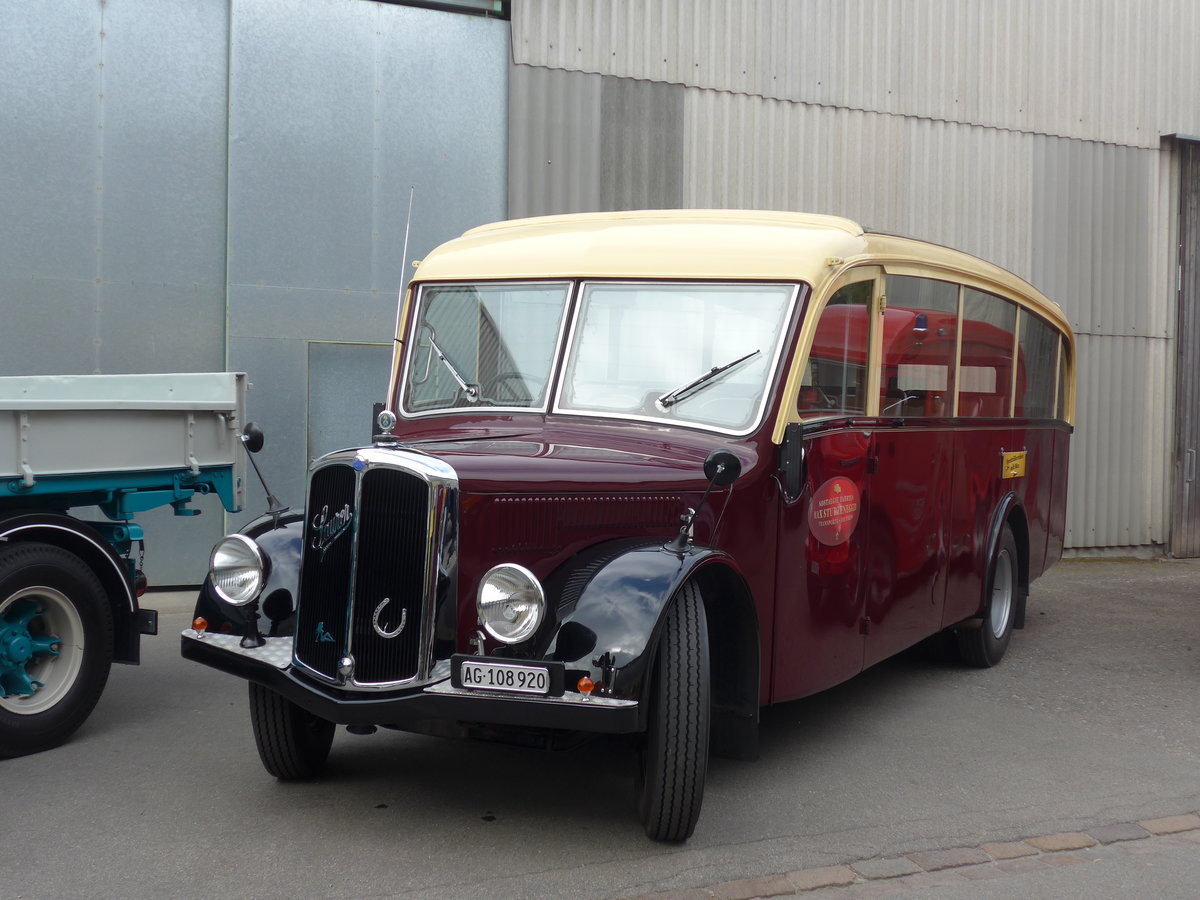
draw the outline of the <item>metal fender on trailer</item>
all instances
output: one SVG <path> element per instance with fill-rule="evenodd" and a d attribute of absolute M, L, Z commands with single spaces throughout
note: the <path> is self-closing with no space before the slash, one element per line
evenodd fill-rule
<path fill-rule="evenodd" d="M 41 751 L 60 745 L 83 723 L 99 699 L 114 659 L 136 663 L 140 624 L 136 598 L 126 566 L 94 528 L 59 513 L 27 511 L 0 520 L 0 759 Z"/>
<path fill-rule="evenodd" d="M 584 585 L 565 589 L 561 600 L 564 616 L 548 655 L 553 658 L 597 669 L 608 685 L 608 696 L 624 699 L 641 699 L 652 667 L 669 606 L 684 584 L 694 580 L 700 588 L 710 626 L 712 667 L 721 677 L 714 679 L 713 708 L 718 722 L 733 718 L 756 730 L 759 700 L 759 646 L 757 618 L 752 598 L 734 561 L 722 551 L 697 545 L 676 553 L 659 545 L 640 545 L 600 563 Z M 754 756 L 753 741 L 744 736 L 736 741 L 718 741 L 713 751 L 741 757 Z"/>
<path fill-rule="evenodd" d="M 59 512 L 26 510 L 7 515 L 0 515 L 0 543 L 34 542 L 59 547 L 76 557 L 91 570 L 100 583 L 112 609 L 114 633 L 113 660 L 122 663 L 139 663 L 140 635 L 146 632 L 139 616 L 139 606 L 126 563 L 101 533 L 85 522 Z"/>

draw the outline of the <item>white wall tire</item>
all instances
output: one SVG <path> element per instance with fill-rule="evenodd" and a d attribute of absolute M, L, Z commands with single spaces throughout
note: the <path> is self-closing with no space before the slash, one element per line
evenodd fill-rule
<path fill-rule="evenodd" d="M 48 749 L 64 742 L 87 718 L 101 695 L 111 666 L 113 647 L 112 612 L 99 580 L 81 559 L 59 547 L 35 543 L 19 543 L 0 548 L 0 757 L 16 756 Z"/>

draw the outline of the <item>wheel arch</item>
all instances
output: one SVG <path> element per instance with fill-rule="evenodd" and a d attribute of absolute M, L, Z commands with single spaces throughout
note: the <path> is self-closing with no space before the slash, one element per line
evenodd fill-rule
<path fill-rule="evenodd" d="M 25 512 L 0 519 L 0 542 L 19 543 L 40 543 L 58 547 L 78 557 L 99 579 L 113 614 L 113 659 L 117 662 L 136 664 L 140 661 L 140 631 L 138 619 L 139 604 L 125 562 L 99 533 L 85 523 L 66 515 L 50 512 Z"/>
<path fill-rule="evenodd" d="M 987 572 L 1000 544 L 1005 526 L 1010 528 L 1017 546 L 1018 554 L 1018 587 L 1014 623 L 1013 627 L 1019 629 L 1025 627 L 1026 603 L 1029 591 L 1029 572 L 1030 560 L 1028 520 L 1024 509 L 1015 493 L 1010 492 L 1003 498 L 995 511 L 989 531 L 983 570 Z"/>
<path fill-rule="evenodd" d="M 739 759 L 756 759 L 758 752 L 759 693 L 760 681 L 761 649 L 757 611 L 752 594 L 742 574 L 722 560 L 715 560 L 696 571 L 693 577 L 699 588 L 704 602 L 709 634 L 712 705 L 712 739 L 710 749 L 713 754 Z"/>

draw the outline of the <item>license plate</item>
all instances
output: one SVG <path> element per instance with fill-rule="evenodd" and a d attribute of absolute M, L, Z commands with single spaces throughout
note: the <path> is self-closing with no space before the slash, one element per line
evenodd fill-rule
<path fill-rule="evenodd" d="M 551 674 L 548 666 L 480 661 L 462 659 L 457 670 L 458 687 L 476 690 L 513 692 L 547 696 L 551 691 Z"/>

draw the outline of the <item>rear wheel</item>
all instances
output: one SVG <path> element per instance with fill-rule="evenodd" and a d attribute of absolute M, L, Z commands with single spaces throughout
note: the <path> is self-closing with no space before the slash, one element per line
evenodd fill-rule
<path fill-rule="evenodd" d="M 958 652 L 963 661 L 970 665 L 982 668 L 993 667 L 1001 661 L 1010 643 L 1017 604 L 1019 586 L 1018 549 L 1010 528 L 1006 525 L 990 562 L 985 583 L 984 619 L 978 628 L 960 628 L 957 632 Z"/>
<path fill-rule="evenodd" d="M 85 721 L 101 695 L 111 667 L 113 648 L 112 612 L 100 582 L 90 568 L 78 557 L 56 546 L 34 543 L 18 543 L 0 549 L 0 759 L 49 749 L 62 743 Z"/>
<path fill-rule="evenodd" d="M 320 774 L 329 755 L 335 728 L 333 723 L 315 716 L 266 687 L 250 681 L 249 694 L 251 722 L 260 759 L 269 773 L 282 780 L 299 780 L 312 778 Z"/>
<path fill-rule="evenodd" d="M 691 582 L 683 587 L 677 600 L 667 613 L 648 698 L 650 702 L 648 726 L 640 762 L 638 790 L 638 811 L 648 837 L 662 841 L 683 841 L 692 835 L 701 810 L 708 758 L 710 719 L 710 680 L 707 624 L 699 589 Z"/>

